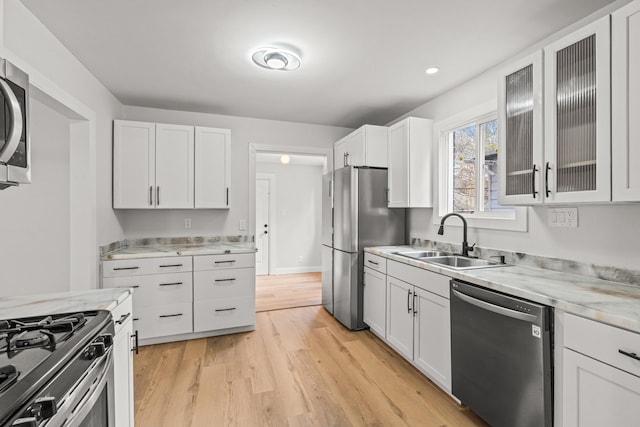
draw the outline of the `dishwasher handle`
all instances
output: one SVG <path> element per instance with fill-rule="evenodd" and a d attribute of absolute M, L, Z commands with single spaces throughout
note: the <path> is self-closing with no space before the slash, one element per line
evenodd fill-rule
<path fill-rule="evenodd" d="M 525 313 L 507 308 L 487 302 L 470 296 L 454 289 L 452 289 L 452 293 L 463 301 L 483 309 L 488 310 L 497 314 L 524 321 L 531 321 L 535 322 L 538 321 L 538 317 L 534 315 Z"/>

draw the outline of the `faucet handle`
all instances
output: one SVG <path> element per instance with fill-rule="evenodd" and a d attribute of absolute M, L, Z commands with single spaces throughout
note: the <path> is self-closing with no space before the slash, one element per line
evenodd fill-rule
<path fill-rule="evenodd" d="M 474 243 L 469 247 L 468 246 L 468 251 L 471 252 L 473 252 L 475 247 L 477 243 L 478 242 Z"/>

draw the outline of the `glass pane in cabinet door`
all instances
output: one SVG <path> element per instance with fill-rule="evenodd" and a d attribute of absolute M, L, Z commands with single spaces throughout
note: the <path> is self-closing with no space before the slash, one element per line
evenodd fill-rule
<path fill-rule="evenodd" d="M 595 190 L 596 182 L 596 58 L 595 34 L 557 52 L 556 65 L 556 82 L 557 145 L 556 149 L 557 163 L 557 192 L 569 192 Z"/>
<path fill-rule="evenodd" d="M 506 142 L 505 146 L 506 166 L 506 195 L 521 195 L 531 193 L 533 166 L 533 112 L 534 106 L 533 83 L 533 65 L 530 65 L 507 76 L 505 80 L 506 90 Z"/>

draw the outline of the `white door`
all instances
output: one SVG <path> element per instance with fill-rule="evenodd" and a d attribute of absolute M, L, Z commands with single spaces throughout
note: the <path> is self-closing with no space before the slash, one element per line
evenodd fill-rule
<path fill-rule="evenodd" d="M 269 231 L 270 191 L 270 180 L 265 178 L 256 178 L 256 246 L 257 250 L 256 255 L 256 275 L 269 275 L 269 240 L 270 236 Z"/>

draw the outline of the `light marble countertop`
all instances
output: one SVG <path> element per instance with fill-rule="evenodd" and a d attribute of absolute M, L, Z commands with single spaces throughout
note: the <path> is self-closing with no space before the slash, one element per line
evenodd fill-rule
<path fill-rule="evenodd" d="M 0 297 L 0 319 L 9 319 L 32 316 L 36 316 L 72 312 L 98 310 L 112 310 L 130 294 L 129 290 L 119 288 L 117 289 L 98 289 L 79 291 L 8 297 Z"/>
<path fill-rule="evenodd" d="M 367 252 L 427 270 L 535 302 L 561 309 L 567 312 L 640 333 L 640 286 L 624 284 L 571 274 L 524 266 L 514 265 L 466 270 L 454 270 L 392 253 L 404 250 L 422 250 L 422 248 L 404 246 L 382 247 L 364 248 Z"/>
<path fill-rule="evenodd" d="M 254 243 L 250 242 L 221 242 L 219 243 L 191 244 L 159 245 L 153 245 L 137 246 L 122 248 L 108 253 L 102 256 L 100 260 L 118 260 L 123 259 L 146 258 L 199 255 L 214 255 L 230 253 L 252 253 L 256 251 Z"/>

